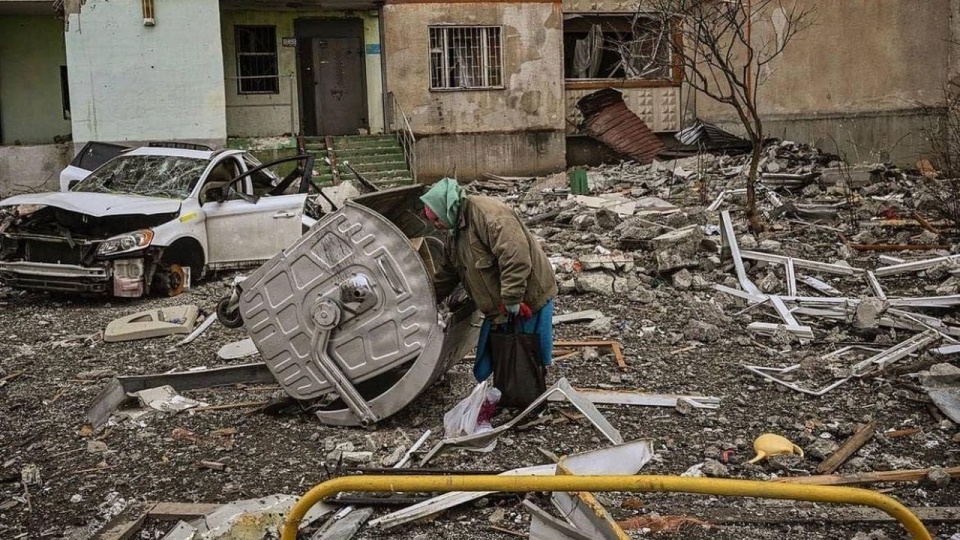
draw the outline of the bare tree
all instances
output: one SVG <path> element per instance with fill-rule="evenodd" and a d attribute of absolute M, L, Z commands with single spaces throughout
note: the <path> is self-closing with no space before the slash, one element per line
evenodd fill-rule
<path fill-rule="evenodd" d="M 685 81 L 694 89 L 719 102 L 733 107 L 753 147 L 747 182 L 747 215 L 752 227 L 757 228 L 756 213 L 756 182 L 765 134 L 760 110 L 758 89 L 770 74 L 770 63 L 781 54 L 797 34 L 812 25 L 815 8 L 806 0 L 642 0 L 643 16 L 656 18 L 662 28 L 670 28 L 674 38 L 669 41 L 671 63 L 684 71 Z M 765 36 L 753 36 L 752 25 L 760 19 L 770 20 L 775 31 Z"/>

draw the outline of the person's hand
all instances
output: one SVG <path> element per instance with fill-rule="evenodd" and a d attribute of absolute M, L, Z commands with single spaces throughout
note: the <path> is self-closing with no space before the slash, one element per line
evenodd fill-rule
<path fill-rule="evenodd" d="M 519 316 L 521 319 L 526 320 L 532 318 L 532 311 L 527 304 L 521 302 L 520 304 L 514 304 L 506 306 L 505 307 L 507 313 L 514 317 Z"/>

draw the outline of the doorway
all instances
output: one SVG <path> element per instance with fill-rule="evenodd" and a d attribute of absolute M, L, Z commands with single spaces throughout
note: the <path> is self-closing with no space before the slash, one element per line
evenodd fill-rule
<path fill-rule="evenodd" d="M 296 19 L 295 25 L 298 59 L 298 77 L 300 84 L 301 125 L 306 136 L 359 134 L 359 130 L 369 128 L 366 91 L 364 38 L 362 19 Z"/>

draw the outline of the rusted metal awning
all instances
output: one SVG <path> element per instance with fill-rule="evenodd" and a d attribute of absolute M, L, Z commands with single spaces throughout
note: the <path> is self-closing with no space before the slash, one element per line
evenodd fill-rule
<path fill-rule="evenodd" d="M 588 135 L 604 143 L 616 151 L 632 158 L 643 164 L 651 163 L 656 156 L 664 150 L 664 145 L 648 126 L 632 111 L 627 107 L 620 92 L 611 88 L 607 88 L 585 96 L 576 103 L 584 118 L 582 128 Z"/>

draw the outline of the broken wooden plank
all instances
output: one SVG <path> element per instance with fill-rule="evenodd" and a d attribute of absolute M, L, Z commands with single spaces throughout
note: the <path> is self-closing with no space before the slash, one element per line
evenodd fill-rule
<path fill-rule="evenodd" d="M 0 379 L 0 387 L 4 386 L 11 381 L 25 374 L 25 371 L 19 371 L 7 375 L 1 378 Z"/>
<path fill-rule="evenodd" d="M 137 511 L 129 507 L 115 517 L 97 533 L 92 538 L 92 540 L 130 540 L 134 538 L 143 526 L 148 516 L 147 512 L 143 510 Z"/>
<path fill-rule="evenodd" d="M 911 436 L 921 432 L 920 428 L 906 428 L 887 432 L 884 435 L 888 438 L 899 438 Z"/>
<path fill-rule="evenodd" d="M 876 422 L 874 421 L 868 424 L 858 431 L 844 442 L 839 448 L 824 461 L 817 466 L 816 471 L 819 474 L 831 474 L 835 471 L 863 446 L 874 436 L 876 429 Z"/>
<path fill-rule="evenodd" d="M 926 230 L 935 234 L 940 235 L 940 231 L 935 228 L 932 224 L 916 211 L 912 212 L 912 217 Z"/>
<path fill-rule="evenodd" d="M 849 485 L 894 482 L 914 482 L 923 480 L 932 469 L 918 469 L 861 473 L 846 475 L 818 475 L 814 476 L 779 478 L 775 482 L 814 485 Z M 952 467 L 943 469 L 953 478 L 960 478 L 960 467 Z"/>
<path fill-rule="evenodd" d="M 621 371 L 625 371 L 627 368 L 623 354 L 621 345 L 618 341 L 608 340 L 600 341 L 555 341 L 554 346 L 559 348 L 568 347 L 578 348 L 585 347 L 603 347 L 610 348 L 616 360 L 618 367 Z"/>

